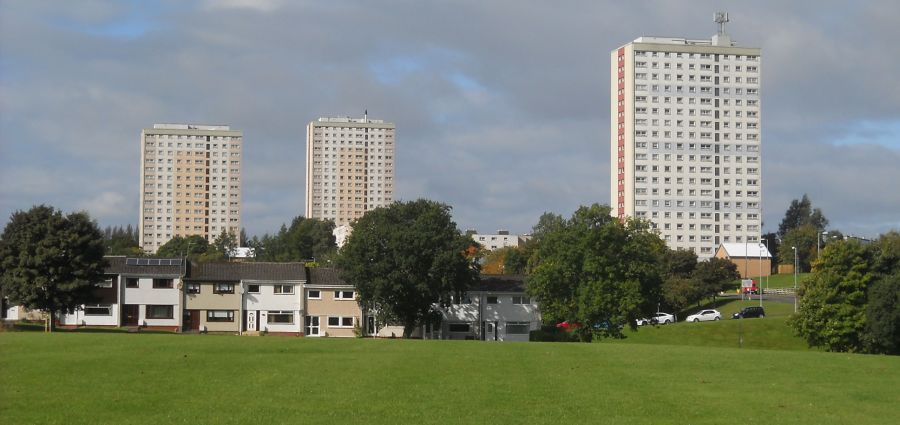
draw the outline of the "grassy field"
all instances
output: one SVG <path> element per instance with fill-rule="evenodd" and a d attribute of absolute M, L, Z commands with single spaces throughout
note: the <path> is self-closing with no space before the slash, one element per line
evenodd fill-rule
<path fill-rule="evenodd" d="M 900 418 L 900 358 L 811 352 L 609 343 L 486 343 L 474 341 L 422 341 L 129 334 L 0 332 L 0 419 L 8 424 L 143 423 L 515 423 L 720 424 L 724 423 L 811 424 L 829 423 L 884 424 Z M 711 329 L 729 322 L 695 324 L 694 329 Z M 692 324 L 677 324 L 667 330 L 688 329 Z"/>

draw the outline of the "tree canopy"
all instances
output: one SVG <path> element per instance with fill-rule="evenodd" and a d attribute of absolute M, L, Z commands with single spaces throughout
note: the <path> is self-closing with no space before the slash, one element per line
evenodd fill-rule
<path fill-rule="evenodd" d="M 719 258 L 711 258 L 698 264 L 693 273 L 693 279 L 699 293 L 702 297 L 714 297 L 720 292 L 726 289 L 729 284 L 740 278 L 740 275 L 737 270 L 737 265 L 730 260 Z"/>
<path fill-rule="evenodd" d="M 404 325 L 403 337 L 409 337 L 415 328 L 429 321 L 433 316 L 433 304 L 449 303 L 451 296 L 460 296 L 477 282 L 479 269 L 470 253 L 474 242 L 458 230 L 450 215 L 450 206 L 428 200 L 418 200 L 410 202 L 396 202 L 388 206 L 369 211 L 353 224 L 353 231 L 342 248 L 338 260 L 343 280 L 357 288 L 360 305 L 366 310 L 375 314 L 381 322 L 398 322 Z"/>
<path fill-rule="evenodd" d="M 818 232 L 824 231 L 828 224 L 828 220 L 819 208 L 813 208 L 810 200 L 805 193 L 801 199 L 792 201 L 782 221 L 779 226 L 778 235 L 784 238 L 790 230 L 798 228 L 805 225 L 811 225 Z"/>
<path fill-rule="evenodd" d="M 589 207 L 582 206 L 568 219 L 556 218 L 544 221 L 549 224 L 538 235 L 539 242 L 531 259 L 531 273 L 527 279 L 529 293 L 539 302 L 545 322 L 554 323 L 565 321 L 578 324 L 576 332 L 582 340 L 608 336 L 621 337 L 623 324 L 633 325 L 636 318 L 654 310 L 660 297 L 660 287 L 664 270 L 665 244 L 645 221 L 630 219 L 624 223 L 611 216 L 609 207 L 596 204 Z"/>
<path fill-rule="evenodd" d="M 110 227 L 106 227 L 103 231 L 106 255 L 115 255 L 138 256 L 145 254 L 139 245 L 138 232 L 130 224 L 124 228 L 120 226 Z"/>
<path fill-rule="evenodd" d="M 98 227 L 85 212 L 77 212 L 66 215 L 52 207 L 41 205 L 24 212 L 20 211 L 13 213 L 0 238 L 0 287 L 11 303 L 48 312 L 51 319 L 48 327 L 52 329 L 52 317 L 59 311 L 72 311 L 79 305 L 92 301 L 94 285 L 103 279 L 106 262 L 104 258 L 104 238 Z"/>
<path fill-rule="evenodd" d="M 833 242 L 823 249 L 820 259 L 815 263 L 811 275 L 801 283 L 799 294 L 799 311 L 791 319 L 790 324 L 800 336 L 804 337 L 810 346 L 819 346 L 831 351 L 839 351 L 900 354 L 900 275 L 900 234 L 892 232 L 882 236 L 872 244 L 864 245 L 855 240 Z"/>
<path fill-rule="evenodd" d="M 301 215 L 293 219 L 290 226 L 282 225 L 279 231 L 274 235 L 265 234 L 262 238 L 252 237 L 248 244 L 253 250 L 257 261 L 308 261 L 314 259 L 320 263 L 326 262 L 334 257 L 337 249 L 333 232 L 335 226 L 332 221 L 306 218 Z"/>

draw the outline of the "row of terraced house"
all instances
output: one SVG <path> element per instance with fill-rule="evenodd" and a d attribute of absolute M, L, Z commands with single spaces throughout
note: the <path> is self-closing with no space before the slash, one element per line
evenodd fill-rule
<path fill-rule="evenodd" d="M 281 263 L 247 262 L 194 263 L 177 258 L 132 258 L 109 256 L 105 281 L 98 283 L 95 292 L 96 303 L 82 306 L 71 313 L 60 314 L 57 319 L 60 326 L 122 327 L 190 332 L 260 333 L 340 337 L 365 336 L 389 337 L 402 335 L 402 326 L 383 326 L 359 305 L 354 287 L 342 281 L 337 270 L 332 268 L 309 268 L 300 262 Z M 414 336 L 426 338 L 504 340 L 527 341 L 530 331 L 541 327 L 538 306 L 527 295 L 522 277 L 511 276 L 483 276 L 478 285 L 447 307 L 435 306 L 443 316 L 440 326 L 417 329 Z M 25 319 L 27 314 L 20 306 L 2 310 L 7 320 Z"/>

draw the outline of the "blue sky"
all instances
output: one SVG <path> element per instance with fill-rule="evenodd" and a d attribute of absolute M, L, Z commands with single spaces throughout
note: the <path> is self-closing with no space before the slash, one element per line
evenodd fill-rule
<path fill-rule="evenodd" d="M 576 1 L 563 4 L 527 1 L 391 2 L 243 0 L 203 1 L 89 1 L 72 2 L 0 1 L 0 226 L 13 211 L 45 202 L 68 211 L 86 209 L 102 226 L 138 223 L 139 130 L 160 122 L 228 124 L 245 132 L 243 223 L 250 235 L 271 232 L 303 212 L 303 156 L 305 124 L 321 116 L 368 116 L 396 123 L 398 131 L 398 196 L 404 200 L 425 197 L 448 203 L 460 228 L 527 232 L 545 210 L 567 215 L 580 205 L 609 202 L 609 51 L 642 35 L 707 38 L 717 30 L 711 18 L 716 9 L 730 11 L 729 33 L 741 45 L 763 48 L 763 208 L 766 231 L 775 229 L 790 201 L 807 193 L 841 231 L 871 237 L 900 225 L 900 107 L 900 87 L 894 79 L 900 66 L 900 4 L 892 1 L 849 3 L 833 1 Z"/>

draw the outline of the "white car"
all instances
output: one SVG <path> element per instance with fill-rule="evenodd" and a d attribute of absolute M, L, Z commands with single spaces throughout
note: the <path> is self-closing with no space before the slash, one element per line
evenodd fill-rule
<path fill-rule="evenodd" d="M 693 322 L 721 320 L 722 316 L 720 312 L 714 309 L 706 309 L 708 310 L 703 310 L 695 314 L 688 316 L 686 319 L 687 322 Z"/>
<path fill-rule="evenodd" d="M 641 326 L 651 324 L 667 324 L 676 322 L 676 317 L 672 314 L 661 312 L 657 312 L 650 318 L 637 319 L 636 322 L 637 326 Z"/>

